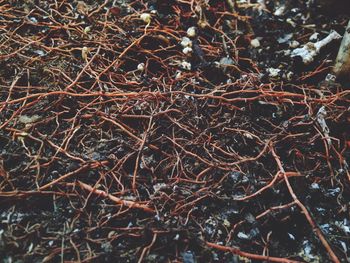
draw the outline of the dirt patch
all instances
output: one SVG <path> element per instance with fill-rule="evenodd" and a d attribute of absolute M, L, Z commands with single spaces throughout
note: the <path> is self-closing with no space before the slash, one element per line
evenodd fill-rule
<path fill-rule="evenodd" d="M 349 204 L 350 199 L 348 162 L 350 157 L 349 83 L 337 82 L 331 71 L 341 39 L 335 38 L 313 55 L 311 62 L 305 63 L 302 56 L 294 55 L 296 49 L 314 45 L 335 31 L 342 36 L 350 16 L 337 10 L 330 15 L 313 1 L 118 1 L 10 1 L 0 4 L 0 203 L 0 255 L 4 262 L 194 262 L 235 262 L 269 260 L 280 262 L 311 262 L 348 261 L 350 229 Z"/>

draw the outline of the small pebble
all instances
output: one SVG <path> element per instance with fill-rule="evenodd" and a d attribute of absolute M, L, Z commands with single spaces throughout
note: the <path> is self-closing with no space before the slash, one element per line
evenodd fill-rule
<path fill-rule="evenodd" d="M 309 40 L 313 42 L 315 42 L 319 40 L 319 33 L 316 32 L 310 36 Z"/>
<path fill-rule="evenodd" d="M 181 63 L 181 67 L 186 70 L 191 70 L 191 63 L 190 63 L 186 61 L 182 61 Z"/>
<path fill-rule="evenodd" d="M 87 34 L 91 31 L 91 26 L 88 26 L 84 28 L 84 33 Z"/>
<path fill-rule="evenodd" d="M 249 236 L 246 234 L 242 232 L 239 232 L 237 235 L 238 238 L 246 240 L 249 240 Z"/>
<path fill-rule="evenodd" d="M 274 15 L 277 16 L 282 16 L 284 14 L 286 7 L 285 6 L 281 6 L 275 10 Z"/>
<path fill-rule="evenodd" d="M 192 53 L 192 48 L 190 47 L 185 47 L 182 51 L 183 53 L 187 55 L 188 54 Z"/>
<path fill-rule="evenodd" d="M 140 19 L 144 21 L 145 23 L 149 24 L 151 21 L 151 15 L 148 13 L 143 13 L 140 15 Z"/>
<path fill-rule="evenodd" d="M 292 26 L 292 27 L 296 27 L 296 23 L 290 18 L 288 18 L 287 17 L 286 22 Z"/>
<path fill-rule="evenodd" d="M 281 70 L 280 69 L 272 68 L 268 68 L 267 71 L 269 74 L 269 76 L 273 78 L 278 77 L 279 74 Z"/>
<path fill-rule="evenodd" d="M 194 263 L 196 262 L 194 253 L 190 251 L 187 251 L 183 253 L 182 258 L 183 256 L 182 261 L 184 263 Z"/>
<path fill-rule="evenodd" d="M 154 192 L 157 192 L 161 190 L 166 188 L 167 185 L 164 183 L 158 183 L 154 185 L 153 186 Z"/>
<path fill-rule="evenodd" d="M 45 52 L 41 50 L 37 50 L 33 51 L 34 53 L 42 57 L 43 56 L 45 56 Z"/>
<path fill-rule="evenodd" d="M 261 47 L 260 46 L 260 41 L 259 40 L 255 38 L 256 39 L 251 40 L 250 45 L 255 48 Z"/>
<path fill-rule="evenodd" d="M 288 233 L 289 238 L 293 240 L 295 240 L 294 234 L 293 236 L 291 233 Z"/>
<path fill-rule="evenodd" d="M 191 27 L 187 29 L 187 36 L 190 37 L 195 37 L 196 35 L 196 28 L 195 27 Z"/>
<path fill-rule="evenodd" d="M 292 78 L 294 74 L 292 71 L 289 71 L 286 75 L 286 76 L 288 80 L 292 80 Z"/>
<path fill-rule="evenodd" d="M 294 41 L 291 41 L 289 45 L 291 48 L 295 48 L 299 46 L 301 44 L 297 41 L 293 40 Z"/>
<path fill-rule="evenodd" d="M 180 43 L 184 48 L 187 47 L 191 47 L 192 45 L 192 41 L 187 37 L 183 37 L 181 43 Z"/>
<path fill-rule="evenodd" d="M 34 17 L 30 17 L 29 19 L 32 23 L 37 24 L 38 22 L 38 20 Z"/>
<path fill-rule="evenodd" d="M 182 76 L 181 71 L 178 71 L 176 74 L 175 79 L 180 79 Z"/>
<path fill-rule="evenodd" d="M 326 78 L 325 76 L 325 81 L 329 81 L 327 82 L 331 81 L 335 81 L 336 80 L 336 76 L 332 74 L 327 74 Z"/>
<path fill-rule="evenodd" d="M 81 51 L 81 55 L 84 60 L 87 60 L 88 58 L 89 49 L 88 48 L 84 46 Z"/>
<path fill-rule="evenodd" d="M 144 69 L 145 64 L 144 63 L 140 63 L 139 65 L 138 63 L 137 70 L 141 71 L 145 70 Z"/>

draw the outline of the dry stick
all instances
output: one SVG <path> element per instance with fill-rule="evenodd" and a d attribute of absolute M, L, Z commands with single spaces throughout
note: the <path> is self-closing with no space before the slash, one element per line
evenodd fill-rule
<path fill-rule="evenodd" d="M 12 94 L 13 89 L 17 82 L 20 78 L 22 76 L 17 76 L 12 82 L 10 86 L 7 98 L 5 102 L 6 102 L 2 107 L 0 110 L 0 114 L 2 112 L 5 107 L 7 102 L 9 102 L 10 99 Z"/>
<path fill-rule="evenodd" d="M 142 153 L 147 137 L 148 134 L 150 130 L 152 125 L 151 126 L 153 119 L 153 114 L 149 120 L 148 128 L 147 129 L 144 133 L 144 135 L 139 149 L 135 163 L 134 171 L 132 181 L 132 188 L 135 193 L 136 191 L 136 180 L 139 164 L 140 157 Z"/>
<path fill-rule="evenodd" d="M 5 127 L 20 113 L 25 109 L 23 108 L 31 108 L 29 107 L 35 104 L 37 103 L 34 101 L 33 101 L 29 103 L 24 106 L 19 107 L 17 110 L 16 109 L 9 118 L 1 124 L 0 129 L 1 130 Z M 6 102 L 3 103 L 6 104 Z M 0 105 L 2 104 L 1 102 Z"/>
<path fill-rule="evenodd" d="M 290 184 L 288 177 L 285 172 L 281 162 L 275 151 L 273 147 L 271 145 L 271 151 L 274 158 L 280 170 L 283 174 L 287 187 L 293 199 L 303 212 L 307 220 L 311 226 L 313 231 L 314 231 L 320 240 L 327 251 L 329 255 L 333 262 L 340 263 L 340 261 L 336 255 L 335 254 L 320 230 L 312 218 L 306 207 L 305 207 L 297 197 L 293 189 Z"/>
<path fill-rule="evenodd" d="M 292 202 L 287 204 L 271 207 L 260 214 L 254 217 L 257 219 L 259 219 L 263 217 L 271 212 L 275 210 L 280 210 L 288 208 L 297 204 L 296 203 L 295 201 Z M 245 222 L 247 221 L 245 220 L 241 220 L 233 226 L 231 231 L 230 231 L 229 235 L 226 240 L 227 243 L 230 239 L 231 241 L 232 233 L 233 232 L 234 232 L 236 228 Z"/>
<path fill-rule="evenodd" d="M 149 252 L 150 249 L 154 244 L 157 238 L 157 233 L 154 233 L 153 238 L 150 244 L 151 245 L 146 246 L 142 251 L 142 252 L 138 261 L 138 263 L 140 263 L 144 260 L 143 259 L 147 252 Z"/>
<path fill-rule="evenodd" d="M 140 142 L 144 141 L 135 135 L 122 125 L 116 121 L 108 118 L 104 116 L 101 116 L 102 119 L 107 121 L 113 124 L 119 128 L 125 133 L 131 137 L 132 138 L 139 142 Z"/>
<path fill-rule="evenodd" d="M 259 99 L 266 98 L 278 98 L 282 99 L 295 98 L 302 100 L 306 99 L 311 102 L 328 103 L 339 98 L 338 96 L 334 95 L 324 99 L 313 98 L 305 95 L 296 93 L 281 91 L 269 91 L 263 92 L 259 90 L 243 90 L 245 91 L 240 90 L 239 92 L 231 92 L 228 94 L 223 94 L 222 96 L 214 95 L 213 96 L 213 92 L 206 94 L 195 94 L 189 93 L 182 91 L 177 91 L 172 93 L 178 94 L 182 94 L 198 98 L 209 98 L 216 99 L 231 103 L 236 102 L 245 101 L 243 102 L 251 101 L 255 101 Z M 258 95 L 251 97 L 241 97 L 229 98 L 223 97 L 232 94 L 237 94 L 240 93 L 255 93 Z M 238 110 L 242 110 L 241 109 L 237 107 Z M 289 102 L 293 102 L 290 99 Z M 293 103 L 297 103 L 294 100 Z"/>
<path fill-rule="evenodd" d="M 59 146 L 55 144 L 49 140 L 46 140 L 46 142 L 54 148 L 57 149 L 56 154 L 55 152 L 55 157 L 59 151 L 60 152 L 64 154 L 70 158 L 74 160 L 81 161 L 79 162 L 84 163 L 85 161 L 85 160 L 79 157 L 73 155 L 68 152 L 60 146 Z"/>
<path fill-rule="evenodd" d="M 227 252 L 230 252 L 237 255 L 251 259 L 264 261 L 271 262 L 290 263 L 299 263 L 300 261 L 291 260 L 286 258 L 271 257 L 267 256 L 260 255 L 254 254 L 247 252 L 241 251 L 241 250 L 237 248 L 224 246 L 209 242 L 206 242 L 206 245 L 212 248 Z"/>
<path fill-rule="evenodd" d="M 133 41 L 129 46 L 125 48 L 123 52 L 109 65 L 99 74 L 98 78 L 99 78 L 104 74 L 110 70 L 118 61 L 119 63 L 122 57 L 123 59 L 123 57 L 132 47 L 136 45 L 147 35 L 146 32 L 142 35 L 142 36 Z M 94 86 L 96 83 L 95 81 Z"/>
<path fill-rule="evenodd" d="M 333 170 L 332 165 L 330 161 L 329 149 L 328 138 L 330 141 L 330 139 L 329 135 L 328 135 L 323 132 L 316 126 L 315 127 L 316 131 L 320 134 L 322 141 L 325 147 L 325 157 L 331 176 L 331 181 L 332 187 L 334 184 L 334 180 L 335 176 Z"/>
<path fill-rule="evenodd" d="M 263 217 L 267 214 L 275 210 L 280 210 L 288 208 L 293 206 L 297 203 L 294 201 L 292 202 L 291 202 L 287 204 L 271 207 L 265 211 L 255 217 L 257 219 L 259 219 Z"/>
<path fill-rule="evenodd" d="M 37 93 L 33 94 L 23 97 L 6 102 L 0 102 L 0 106 L 18 103 L 29 99 L 35 98 L 39 98 L 39 99 L 51 96 L 59 95 L 63 95 L 75 97 L 93 97 L 97 96 L 116 97 L 130 97 L 139 95 L 143 95 L 143 93 L 131 92 L 122 93 L 118 92 L 108 93 L 97 92 L 87 93 L 78 93 L 63 91 L 51 91 L 53 92 Z"/>
<path fill-rule="evenodd" d="M 251 161 L 254 161 L 258 159 L 262 156 L 263 156 L 266 151 L 268 148 L 270 141 L 271 140 L 267 141 L 264 147 L 259 154 L 253 157 L 248 157 L 232 163 L 225 163 L 223 164 L 228 167 L 225 167 L 224 167 L 205 159 L 194 153 L 185 149 L 182 145 L 178 144 L 175 140 L 167 136 L 165 136 L 165 138 L 171 141 L 174 145 L 178 147 L 185 153 L 190 156 L 191 156 L 204 163 L 211 167 L 217 167 L 223 170 L 231 171 L 233 166 Z"/>
<path fill-rule="evenodd" d="M 91 165 L 89 164 L 85 164 L 77 169 L 62 176 L 58 178 L 53 181 L 42 186 L 37 190 L 41 191 L 44 190 L 65 179 L 85 169 Z"/>
<path fill-rule="evenodd" d="M 20 48 L 9 54 L 3 55 L 0 56 L 1 61 L 2 60 L 8 58 L 9 58 L 16 55 L 21 54 L 20 51 L 24 50 L 24 49 L 33 44 L 41 41 L 43 38 L 39 39 L 35 41 L 32 41 L 26 44 Z"/>
<path fill-rule="evenodd" d="M 211 167 L 207 167 L 207 168 L 200 172 L 196 177 L 196 181 L 200 181 L 198 180 L 202 177 L 213 168 Z"/>
<path fill-rule="evenodd" d="M 90 65 L 94 60 L 96 58 L 100 51 L 101 46 L 99 46 L 96 52 L 93 56 L 86 64 L 77 76 L 74 81 L 65 88 L 66 91 L 69 91 L 79 80 L 83 74 Z"/>
<path fill-rule="evenodd" d="M 22 191 L 14 190 L 16 191 L 2 192 L 1 190 L 0 195 L 2 197 L 14 197 L 19 198 L 37 195 L 53 195 L 66 196 L 64 197 L 70 196 L 74 196 L 74 194 L 65 193 L 53 191 Z"/>
<path fill-rule="evenodd" d="M 175 207 L 174 211 L 171 212 L 172 215 L 176 214 L 178 211 L 184 208 L 189 206 L 193 207 L 196 203 L 208 197 L 209 196 L 205 195 L 203 196 L 202 196 L 188 203 L 184 203 L 186 204 L 179 206 L 181 207 Z"/>
<path fill-rule="evenodd" d="M 105 191 L 96 189 L 87 184 L 84 183 L 80 181 L 78 181 L 78 185 L 82 188 L 90 192 L 103 197 L 106 198 L 107 198 L 116 203 L 119 205 L 126 206 L 126 207 L 140 209 L 146 212 L 153 213 L 155 212 L 155 210 L 145 205 L 140 204 L 133 201 L 124 200 L 107 193 Z"/>
<path fill-rule="evenodd" d="M 311 102 L 326 103 L 333 103 L 338 100 L 342 97 L 346 96 L 349 92 L 345 91 L 340 93 L 336 95 L 330 96 L 324 99 L 311 98 L 301 94 L 292 93 L 288 92 L 271 92 L 262 94 L 252 97 L 247 98 L 243 97 L 233 98 L 226 98 L 222 96 L 212 95 L 211 93 L 207 94 L 194 94 L 181 91 L 173 91 L 172 94 L 177 94 L 186 95 L 198 98 L 213 99 L 217 99 L 228 103 L 253 101 L 264 98 L 268 97 L 275 98 L 273 97 L 279 98 L 282 100 L 289 97 L 292 98 L 294 97 L 303 101 L 307 100 Z M 33 94 L 23 97 L 6 102 L 0 102 L 0 106 L 12 104 L 24 101 L 29 99 L 36 98 L 44 98 L 49 96 L 60 95 L 65 95 L 75 97 L 92 97 L 96 96 L 115 97 L 134 97 L 138 96 L 151 95 L 158 96 L 161 94 L 158 92 L 149 92 L 151 91 L 143 92 L 124 92 L 126 93 L 118 92 L 104 92 L 78 93 L 63 91 L 51 91 L 53 92 L 37 93 Z M 261 93 L 260 91 L 254 90 L 239 91 L 241 92 L 248 93 Z M 295 101 L 287 100 L 296 104 L 299 102 Z M 169 95 L 168 93 L 164 93 L 161 95 Z M 242 110 L 236 106 L 235 109 Z"/>
<path fill-rule="evenodd" d="M 142 144 L 143 143 L 143 139 L 140 138 L 135 135 L 130 131 L 122 125 L 114 120 L 108 118 L 104 116 L 101 116 L 101 118 L 115 125 L 121 129 L 121 130 L 132 138 L 136 140 L 138 142 Z M 159 151 L 163 154 L 167 156 L 167 157 L 171 157 L 170 155 L 163 151 L 158 147 L 155 145 L 149 143 L 149 144 L 146 145 L 151 149 Z"/>
<path fill-rule="evenodd" d="M 284 175 L 289 176 L 301 176 L 301 174 L 296 172 L 287 172 L 282 175 L 283 174 L 279 171 L 275 176 L 273 180 L 268 184 L 255 192 L 252 194 L 244 197 L 233 199 L 237 201 L 242 201 L 247 200 L 254 197 L 258 195 L 267 189 L 271 188 L 279 178 L 280 178 Z"/>
<path fill-rule="evenodd" d="M 89 18 L 95 14 L 99 13 L 104 7 L 108 4 L 109 0 L 105 0 L 105 2 L 103 4 L 99 5 L 97 9 L 94 10 L 89 13 L 88 13 L 87 17 Z"/>

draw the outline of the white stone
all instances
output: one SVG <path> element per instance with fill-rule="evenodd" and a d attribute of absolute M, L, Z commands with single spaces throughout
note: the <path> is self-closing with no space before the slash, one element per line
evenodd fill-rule
<path fill-rule="evenodd" d="M 315 56 L 319 53 L 322 48 L 327 45 L 334 40 L 342 38 L 341 37 L 336 31 L 332 31 L 327 37 L 315 43 L 310 42 L 306 43 L 303 47 L 294 49 L 291 54 L 291 57 L 301 57 L 304 64 L 309 64 L 313 61 Z"/>
<path fill-rule="evenodd" d="M 309 39 L 311 41 L 317 41 L 319 38 L 319 33 L 316 32 L 312 34 Z"/>
<path fill-rule="evenodd" d="M 195 37 L 196 35 L 196 28 L 195 27 L 191 27 L 187 29 L 187 36 L 190 37 Z"/>
<path fill-rule="evenodd" d="M 144 21 L 145 23 L 149 24 L 151 21 L 151 15 L 148 13 L 143 13 L 140 15 L 140 19 Z"/>
<path fill-rule="evenodd" d="M 186 61 L 182 61 L 181 63 L 181 67 L 186 70 L 191 70 L 191 63 L 190 63 Z"/>
<path fill-rule="evenodd" d="M 144 69 L 145 64 L 144 63 L 140 63 L 139 65 L 138 63 L 137 70 L 141 71 L 145 70 Z"/>
<path fill-rule="evenodd" d="M 191 47 L 192 45 L 192 41 L 187 37 L 183 37 L 181 43 L 180 43 L 184 48 L 187 47 Z"/>
<path fill-rule="evenodd" d="M 256 38 L 254 39 L 252 39 L 250 43 L 251 46 L 255 48 L 261 47 L 260 46 L 260 41 Z"/>
<path fill-rule="evenodd" d="M 293 72 L 289 71 L 286 75 L 287 79 L 290 80 L 291 80 L 294 74 Z"/>
<path fill-rule="evenodd" d="M 278 76 L 281 70 L 280 69 L 272 68 L 268 68 L 267 71 L 269 74 L 269 76 L 273 78 Z"/>
<path fill-rule="evenodd" d="M 283 4 L 283 6 L 281 6 L 275 10 L 274 15 L 277 16 L 282 16 L 284 13 L 286 8 Z"/>
<path fill-rule="evenodd" d="M 299 46 L 300 44 L 298 41 L 294 40 L 292 41 L 291 41 L 289 45 L 291 48 L 295 48 Z"/>
<path fill-rule="evenodd" d="M 29 116 L 25 115 L 21 115 L 18 119 L 18 121 L 24 124 L 33 123 L 37 121 L 41 118 L 40 116 L 35 114 L 36 115 Z"/>
<path fill-rule="evenodd" d="M 290 18 L 288 18 L 287 17 L 286 22 L 292 26 L 292 27 L 296 27 L 296 23 Z"/>
<path fill-rule="evenodd" d="M 188 54 L 192 53 L 192 48 L 190 47 L 185 47 L 182 51 L 183 53 L 187 55 Z"/>
<path fill-rule="evenodd" d="M 88 26 L 84 28 L 84 33 L 87 34 L 91 31 L 91 26 Z"/>
<path fill-rule="evenodd" d="M 179 79 L 183 76 L 182 75 L 181 71 L 177 71 L 176 74 L 175 79 Z"/>

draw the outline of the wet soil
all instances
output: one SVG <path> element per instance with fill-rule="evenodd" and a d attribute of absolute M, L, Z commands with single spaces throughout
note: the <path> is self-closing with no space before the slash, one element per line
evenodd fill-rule
<path fill-rule="evenodd" d="M 345 6 L 319 7 L 316 1 L 264 1 L 236 1 L 236 5 L 230 8 L 229 1 L 123 1 L 10 1 L 0 1 L 0 260 L 5 262 L 257 262 L 251 256 L 243 257 L 238 251 L 261 256 L 262 260 L 273 257 L 304 262 L 332 262 L 330 255 L 316 233 L 318 228 L 340 262 L 348 262 L 350 258 L 350 174 L 348 164 L 350 160 L 350 103 L 349 83 L 332 75 L 332 68 L 341 40 L 337 39 L 322 48 L 311 63 L 305 65 L 300 57 L 291 55 L 296 48 L 322 40 L 333 31 L 343 34 L 350 15 Z M 306 208 L 316 226 L 312 226 L 296 200 Z M 238 250 L 233 251 L 210 247 L 211 243 Z M 181 44 L 186 36 L 188 50 Z M 187 32 L 193 26 L 196 33 Z"/>

